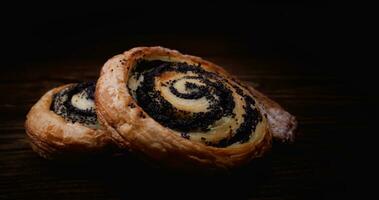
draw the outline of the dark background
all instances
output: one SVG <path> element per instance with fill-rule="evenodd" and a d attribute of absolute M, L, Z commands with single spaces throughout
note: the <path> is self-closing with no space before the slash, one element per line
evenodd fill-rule
<path fill-rule="evenodd" d="M 353 63 L 357 50 L 354 45 L 363 37 L 355 33 L 360 22 L 356 17 L 356 9 L 346 11 L 343 7 L 324 4 L 205 4 L 197 4 L 193 2 L 179 2 L 170 5 L 150 4 L 146 2 L 139 4 L 120 4 L 114 3 L 85 5 L 73 4 L 52 5 L 20 4 L 1 7 L 1 40 L 2 56 L 0 80 L 0 199 L 118 199 L 133 196 L 177 197 L 181 195 L 188 198 L 279 199 L 330 199 L 365 195 L 360 189 L 361 181 L 366 178 L 364 156 L 371 148 L 367 141 L 372 135 L 369 126 L 373 121 L 377 94 L 372 95 L 374 86 L 368 66 Z M 202 57 L 218 64 L 278 102 L 299 120 L 299 137 L 293 145 L 275 143 L 272 150 L 267 156 L 231 173 L 211 176 L 199 175 L 188 175 L 162 170 L 152 169 L 134 158 L 107 158 L 76 164 L 58 163 L 41 159 L 30 149 L 23 126 L 27 112 L 43 93 L 49 89 L 67 83 L 95 79 L 103 63 L 109 58 L 133 47 L 159 45 Z"/>

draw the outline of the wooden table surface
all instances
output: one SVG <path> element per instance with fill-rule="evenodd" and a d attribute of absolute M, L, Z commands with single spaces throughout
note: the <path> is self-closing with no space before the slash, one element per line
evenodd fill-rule
<path fill-rule="evenodd" d="M 351 139 L 355 134 L 365 131 L 369 123 L 369 117 L 362 108 L 369 107 L 373 101 L 368 96 L 368 89 L 360 87 L 355 81 L 353 73 L 341 71 L 342 67 L 333 68 L 321 59 L 315 61 L 311 58 L 278 56 L 268 53 L 262 54 L 249 48 L 250 44 L 238 37 L 226 37 L 218 35 L 137 35 L 119 35 L 111 40 L 96 40 L 92 38 L 83 42 L 80 49 L 69 45 L 77 43 L 75 39 L 68 37 L 68 45 L 61 41 L 47 45 L 43 52 L 46 56 L 37 53 L 33 54 L 33 46 L 24 47 L 28 50 L 17 56 L 13 56 L 8 66 L 3 66 L 0 75 L 0 199 L 124 199 L 132 196 L 145 197 L 153 195 L 157 197 L 176 198 L 178 194 L 195 198 L 264 199 L 326 199 L 346 196 L 350 189 L 348 183 L 351 178 L 352 158 L 357 156 L 355 149 L 350 145 Z M 130 157 L 102 158 L 82 163 L 63 163 L 44 160 L 31 150 L 24 128 L 25 116 L 33 104 L 49 89 L 67 83 L 96 79 L 103 63 L 112 56 L 130 48 L 141 45 L 160 45 L 180 50 L 184 53 L 197 55 L 223 66 L 229 71 L 278 102 L 298 119 L 299 123 L 298 131 L 299 135 L 295 143 L 290 145 L 274 143 L 272 150 L 262 159 L 256 160 L 247 166 L 227 174 L 209 176 L 180 174 L 148 167 L 137 159 Z M 64 50 L 59 50 L 59 46 L 65 46 Z M 36 42 L 27 44 L 40 45 Z"/>

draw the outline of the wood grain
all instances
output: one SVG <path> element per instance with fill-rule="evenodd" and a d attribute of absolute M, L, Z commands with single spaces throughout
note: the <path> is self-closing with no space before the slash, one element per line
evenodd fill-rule
<path fill-rule="evenodd" d="M 122 199 L 137 195 L 141 198 L 152 194 L 156 197 L 175 198 L 175 194 L 180 193 L 196 198 L 202 197 L 244 199 L 322 199 L 339 197 L 348 190 L 346 174 L 348 170 L 345 166 L 355 154 L 348 144 L 351 136 L 367 127 L 369 119 L 360 108 L 371 105 L 365 90 L 361 90 L 351 82 L 350 76 L 343 76 L 339 73 L 330 72 L 327 68 L 315 69 L 310 65 L 283 60 L 257 57 L 246 49 L 238 50 L 238 43 L 225 41 L 221 38 L 214 37 L 183 38 L 177 43 L 165 37 L 147 39 L 142 37 L 133 39 L 139 42 L 106 43 L 96 49 L 82 48 L 83 56 L 66 54 L 59 58 L 20 63 L 0 73 L 0 199 Z M 66 83 L 96 79 L 101 66 L 107 58 L 120 52 L 120 45 L 125 50 L 139 43 L 150 45 L 149 41 L 158 41 L 162 45 L 179 49 L 184 52 L 201 56 L 223 66 L 234 75 L 252 85 L 278 102 L 290 112 L 296 116 L 299 122 L 299 136 L 295 143 L 290 145 L 275 143 L 272 150 L 267 156 L 229 174 L 207 176 L 203 175 L 188 175 L 151 168 L 132 156 L 128 157 L 102 158 L 81 163 L 63 163 L 48 161 L 37 156 L 30 148 L 23 126 L 26 113 L 42 94 L 51 88 Z M 357 89 L 354 93 L 349 91 Z"/>

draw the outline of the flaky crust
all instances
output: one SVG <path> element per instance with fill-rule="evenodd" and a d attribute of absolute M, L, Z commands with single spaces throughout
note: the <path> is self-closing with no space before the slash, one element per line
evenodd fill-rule
<path fill-rule="evenodd" d="M 274 139 L 278 140 L 282 142 L 294 142 L 296 134 L 297 122 L 296 118 L 288 112 L 281 107 L 280 105 L 252 87 L 248 86 L 251 93 L 255 96 L 258 101 L 258 105 L 261 109 L 262 113 L 266 114 L 271 132 L 272 132 Z"/>
<path fill-rule="evenodd" d="M 107 151 L 111 141 L 106 131 L 102 128 L 96 129 L 92 129 L 82 125 L 79 123 L 73 123 L 67 122 L 60 116 L 50 110 L 50 108 L 54 94 L 71 85 L 70 84 L 55 88 L 45 93 L 31 109 L 27 115 L 25 126 L 26 133 L 28 134 L 33 150 L 43 157 L 49 159 L 71 159 L 80 158 L 86 155 L 99 153 Z"/>
<path fill-rule="evenodd" d="M 259 98 L 259 106 L 268 116 L 268 123 L 264 123 L 253 139 L 246 143 L 234 147 L 220 148 L 210 146 L 182 138 L 177 132 L 161 125 L 153 119 L 139 107 L 129 92 L 126 87 L 128 74 L 133 65 L 135 60 L 146 57 L 153 59 L 159 59 L 168 61 L 185 62 L 192 64 L 199 63 L 206 70 L 207 70 L 230 76 L 224 69 L 212 63 L 195 56 L 185 55 L 181 54 L 177 51 L 159 47 L 138 47 L 130 50 L 120 55 L 115 56 L 106 62 L 102 69 L 101 74 L 96 86 L 95 99 L 99 120 L 107 129 L 111 133 L 111 137 L 122 147 L 138 153 L 168 166 L 182 168 L 205 167 L 209 168 L 226 169 L 241 165 L 250 161 L 251 159 L 262 156 L 271 146 L 272 135 L 271 131 L 276 135 L 289 134 L 288 128 L 282 131 L 282 127 L 288 127 L 290 123 L 296 124 L 293 117 L 282 109 L 280 106 L 250 87 L 249 89 Z M 132 109 L 127 105 L 134 103 L 137 107 Z M 283 116 L 270 116 L 274 114 L 278 114 Z M 141 113 L 143 113 L 146 117 L 141 117 Z M 291 125 L 291 132 L 295 125 Z"/>

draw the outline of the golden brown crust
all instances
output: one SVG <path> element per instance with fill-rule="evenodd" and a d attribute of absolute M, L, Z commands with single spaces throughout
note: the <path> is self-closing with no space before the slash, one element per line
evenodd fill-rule
<path fill-rule="evenodd" d="M 69 84 L 52 89 L 42 96 L 36 104 L 32 107 L 27 116 L 25 124 L 25 129 L 30 139 L 33 150 L 43 157 L 48 159 L 59 158 L 70 159 L 80 157 L 84 155 L 102 152 L 107 150 L 107 147 L 110 143 L 110 139 L 106 131 L 102 128 L 96 129 L 92 129 L 82 125 L 79 123 L 73 123 L 67 122 L 60 116 L 50 110 L 50 108 L 54 94 L 71 85 Z"/>
<path fill-rule="evenodd" d="M 258 127 L 255 136 L 249 142 L 235 146 L 224 148 L 219 148 L 205 145 L 205 144 L 185 139 L 175 132 L 175 131 L 163 126 L 150 117 L 142 108 L 138 106 L 126 87 L 129 70 L 133 67 L 135 61 L 142 58 L 147 59 L 155 59 L 178 62 L 185 62 L 191 64 L 200 64 L 205 70 L 215 72 L 230 77 L 230 75 L 222 68 L 214 64 L 194 56 L 180 54 L 178 51 L 166 49 L 161 47 L 138 47 L 116 56 L 107 61 L 103 67 L 96 88 L 95 101 L 100 122 L 107 127 L 113 139 L 121 146 L 148 157 L 165 165 L 173 167 L 187 168 L 197 167 L 220 168 L 229 168 L 241 165 L 250 161 L 251 159 L 262 156 L 271 146 L 272 134 L 284 135 L 292 131 L 296 124 L 293 117 L 285 111 L 277 104 L 250 87 L 250 89 L 259 102 L 261 111 L 269 116 L 268 121 L 264 116 L 262 126 Z M 283 127 L 287 127 L 288 123 L 292 123 L 290 130 L 282 130 Z M 131 109 L 129 104 L 133 104 L 137 107 Z M 141 117 L 141 113 L 143 113 L 146 117 Z"/>

